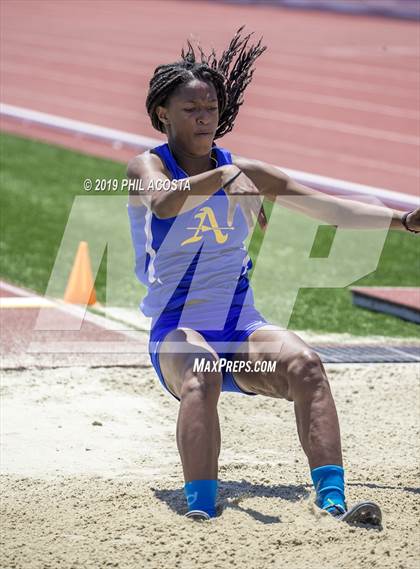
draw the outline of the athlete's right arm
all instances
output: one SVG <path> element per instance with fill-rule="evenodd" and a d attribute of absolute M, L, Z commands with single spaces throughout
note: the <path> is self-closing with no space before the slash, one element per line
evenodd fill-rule
<path fill-rule="evenodd" d="M 222 187 L 238 172 L 239 168 L 233 165 L 227 165 L 187 178 L 179 180 L 170 180 L 160 159 L 148 151 L 130 160 L 127 170 L 127 177 L 132 180 L 138 180 L 137 189 L 129 191 L 129 203 L 134 206 L 147 205 L 158 218 L 169 218 L 194 208 L 207 200 L 209 196 L 215 193 Z M 174 189 L 169 190 L 164 188 L 169 186 Z"/>

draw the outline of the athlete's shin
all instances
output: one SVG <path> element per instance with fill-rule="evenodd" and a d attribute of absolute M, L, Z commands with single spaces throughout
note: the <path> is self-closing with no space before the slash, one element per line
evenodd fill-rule
<path fill-rule="evenodd" d="M 336 410 L 328 382 L 322 383 L 311 395 L 301 400 L 300 404 L 295 402 L 295 407 L 299 436 L 310 465 L 312 478 L 316 492 L 316 503 L 321 509 L 339 508 L 343 513 L 346 509 L 344 486 L 344 471 L 342 467 L 342 457 L 339 424 Z"/>
<path fill-rule="evenodd" d="M 183 468 L 185 482 L 203 479 L 217 479 L 218 465 L 218 458 L 220 450 L 220 429 L 217 411 L 217 404 L 221 389 L 221 377 L 198 377 L 191 374 L 184 382 L 182 389 L 180 406 L 177 427 L 177 442 Z"/>
<path fill-rule="evenodd" d="M 291 391 L 294 404 L 299 438 L 304 451 L 308 458 L 309 464 L 311 469 L 329 464 L 342 465 L 342 458 L 339 423 L 335 405 L 325 371 L 320 360 L 315 357 L 310 357 L 299 369 L 300 373 L 291 379 Z"/>

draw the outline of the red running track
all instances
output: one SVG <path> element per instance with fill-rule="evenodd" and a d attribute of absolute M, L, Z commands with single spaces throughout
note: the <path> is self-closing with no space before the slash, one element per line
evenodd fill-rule
<path fill-rule="evenodd" d="M 213 2 L 161 1 L 21 1 L 2 0 L 2 31 L 1 60 L 2 102 L 157 138 L 163 137 L 150 126 L 144 107 L 148 81 L 156 65 L 176 60 L 187 37 L 199 37 L 205 49 L 213 45 L 217 51 L 225 47 L 236 29 L 243 24 L 263 37 L 269 49 L 260 60 L 233 133 L 223 139 L 222 144 L 236 153 L 264 160 L 285 167 L 381 187 L 416 195 L 419 187 L 419 26 L 416 22 L 329 13 L 291 10 L 266 6 L 238 6 Z M 112 158 L 126 160 L 134 151 L 56 133 L 3 119 L 1 128 L 49 140 Z"/>
<path fill-rule="evenodd" d="M 35 303 L 33 307 L 2 306 L 2 299 L 16 301 L 29 297 L 35 301 L 40 298 L 36 293 L 12 286 L 0 280 L 0 307 L 2 327 L 2 342 L 0 346 L 0 360 L 2 369 L 18 369 L 23 367 L 94 366 L 124 366 L 145 367 L 150 365 L 148 350 L 147 334 L 139 331 L 131 331 L 117 330 L 118 325 L 88 313 L 83 317 L 72 312 L 70 307 L 65 305 L 37 308 Z M 43 326 L 38 326 L 40 315 Z"/>

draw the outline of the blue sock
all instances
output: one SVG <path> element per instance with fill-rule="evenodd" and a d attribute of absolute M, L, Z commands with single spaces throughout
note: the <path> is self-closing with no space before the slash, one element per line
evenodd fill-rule
<path fill-rule="evenodd" d="M 216 517 L 216 497 L 218 485 L 218 480 L 194 480 L 185 484 L 184 491 L 187 501 L 188 507 L 188 511 L 195 510 L 201 510 L 207 512 L 212 517 Z"/>
<path fill-rule="evenodd" d="M 316 493 L 316 504 L 322 509 L 327 509 L 335 504 L 346 510 L 347 509 L 345 501 L 344 486 L 344 470 L 341 466 L 335 465 L 326 465 L 311 470 L 311 474 Z"/>

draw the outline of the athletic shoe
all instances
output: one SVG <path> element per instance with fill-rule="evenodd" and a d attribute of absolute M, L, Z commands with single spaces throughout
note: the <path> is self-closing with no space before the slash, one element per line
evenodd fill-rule
<path fill-rule="evenodd" d="M 345 512 L 342 507 L 338 505 L 334 505 L 327 508 L 326 509 L 330 514 L 338 520 L 351 524 L 363 525 L 375 527 L 380 529 L 382 526 L 382 514 L 380 508 L 376 503 L 369 501 L 364 501 L 356 504 Z"/>
<path fill-rule="evenodd" d="M 197 521 L 201 521 L 210 520 L 210 516 L 207 512 L 200 510 L 191 510 L 185 514 L 185 517 L 190 518 Z"/>

